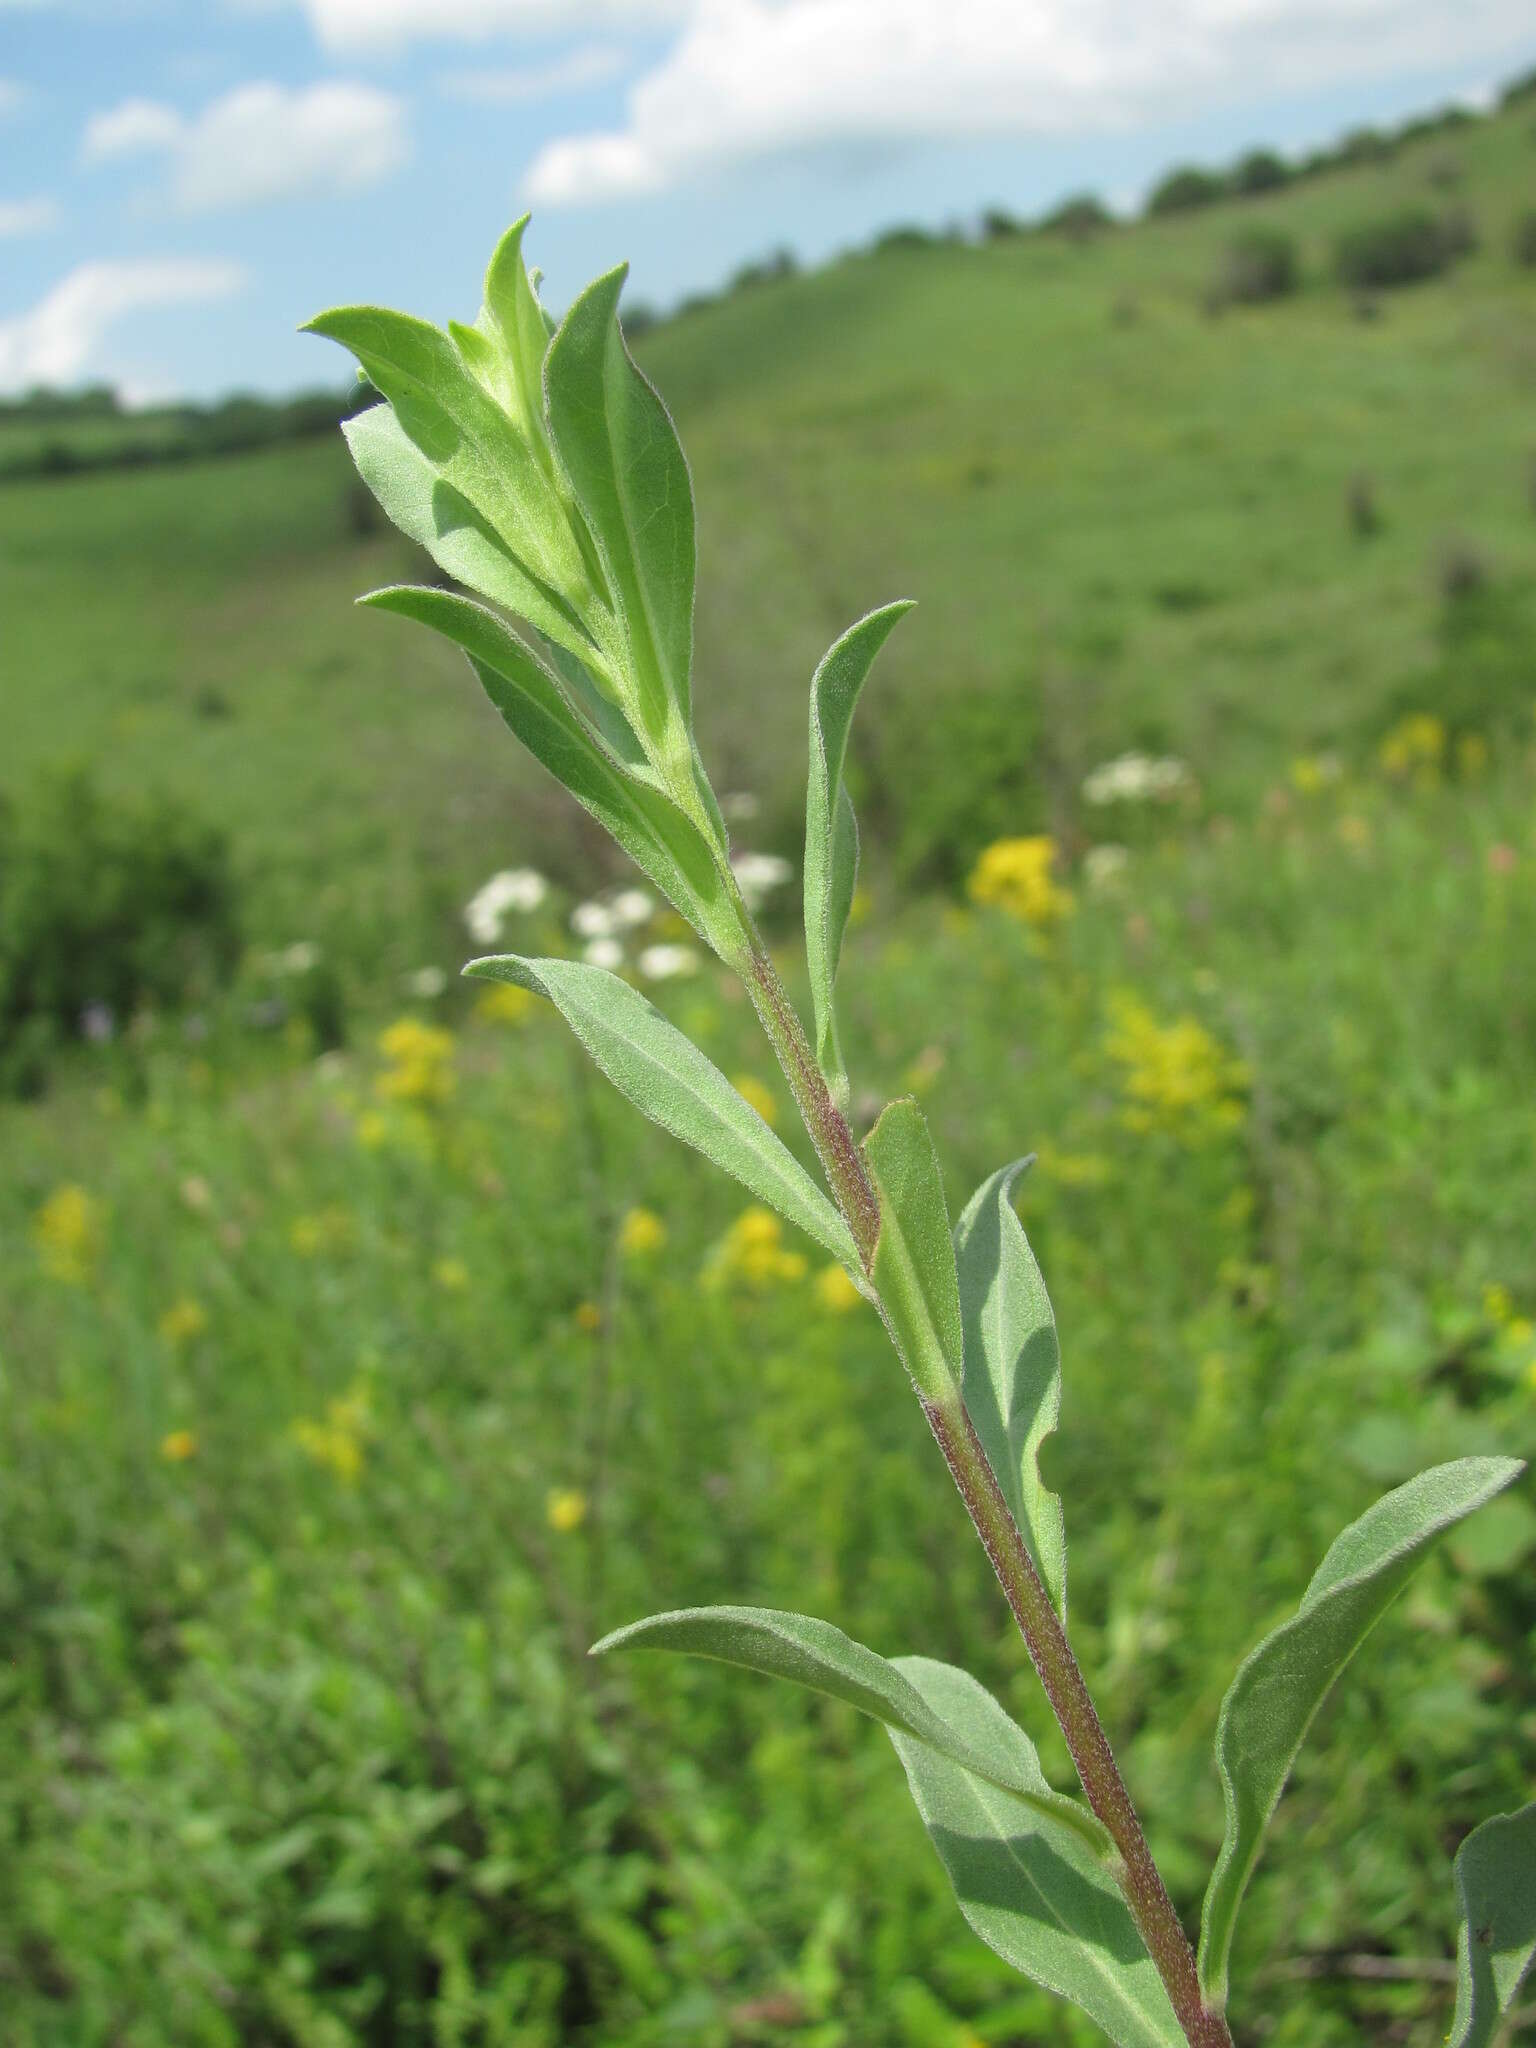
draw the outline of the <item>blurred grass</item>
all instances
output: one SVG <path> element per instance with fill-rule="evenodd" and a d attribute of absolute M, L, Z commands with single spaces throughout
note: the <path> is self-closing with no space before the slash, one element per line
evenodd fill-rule
<path fill-rule="evenodd" d="M 245 878 L 254 956 L 227 1002 L 80 1049 L 43 1102 L 0 1106 L 0 1843 L 0 2008 L 24 2048 L 238 2044 L 1083 2043 L 1092 2032 L 1013 1981 L 964 1930 L 881 1737 L 833 1706 L 668 1661 L 592 1666 L 586 1643 L 647 1609 L 731 1597 L 821 1612 L 882 1649 L 969 1662 L 1070 1774 L 964 1520 L 873 1317 L 828 1307 L 808 1270 L 763 1291 L 704 1280 L 740 1202 L 602 1089 L 545 1011 L 489 1017 L 466 988 L 406 1005 L 400 975 L 460 956 L 460 904 L 490 869 L 526 856 L 585 893 L 606 858 L 519 759 L 452 659 L 347 600 L 410 567 L 404 543 L 355 533 L 342 451 L 319 445 L 230 462 L 0 489 L 9 790 L 70 754 L 120 788 L 167 787 L 226 824 Z M 794 852 L 808 671 L 847 620 L 899 591 L 923 600 L 884 658 L 857 742 L 873 891 L 843 974 L 858 1110 L 915 1085 L 939 1135 L 953 1207 L 1003 1158 L 1039 1151 L 1020 1201 L 1063 1331 L 1065 1416 L 1049 1469 L 1067 1496 L 1073 1626 L 1180 1903 L 1193 1914 L 1221 1825 L 1209 1740 L 1231 1668 L 1295 1599 L 1337 1526 L 1413 1468 L 1467 1450 L 1536 1451 L 1530 1164 L 1536 1145 L 1536 535 L 1524 464 L 1536 437 L 1533 287 L 1503 241 L 1535 157 L 1519 113 L 1244 209 L 1298 235 L 1307 283 L 1293 302 L 1209 319 L 1201 302 L 1236 208 L 1069 245 L 894 250 L 744 294 L 648 335 L 643 356 L 678 412 L 701 503 L 700 720 L 718 783 L 762 798 L 752 841 Z M 1294 2048 L 1443 2038 L 1454 1844 L 1473 1821 L 1527 1797 L 1536 1747 L 1529 1489 L 1438 1553 L 1319 1719 L 1240 1928 L 1234 2008 L 1248 2035 Z M 1451 147 L 1485 251 L 1362 321 L 1323 276 L 1335 227 L 1401 199 Z M 1048 938 L 910 886 L 959 878 L 988 837 L 1050 829 L 1077 907 Z M 346 968 L 351 1042 L 321 1058 L 303 1016 L 253 1032 L 260 952 L 307 937 Z M 739 993 L 707 972 L 660 993 L 726 1072 L 776 1084 Z M 1132 746 L 1178 753 L 1195 780 L 1180 802 L 1097 811 L 1080 798 L 1084 772 Z M 1398 1984 L 1285 1977 L 1288 1958 L 1389 1954 L 1425 1971 Z M 402 1005 L 450 1035 L 405 1084 L 377 1033 Z M 1407 711 L 1441 720 L 1440 744 L 1394 773 L 1379 742 Z M 1448 598 L 1436 564 L 1453 536 L 1475 550 L 1482 587 Z M 1352 534 L 1345 493 L 1356 472 L 1374 479 L 1381 532 Z M 662 1221 L 666 1246 L 626 1256 L 622 1219 L 640 1205 Z M 561 892 L 526 928 L 532 945 L 566 945 Z M 1135 1058 L 1172 1063 L 1138 1128 Z M 1117 875 L 1085 858 L 1107 839 L 1129 849 Z"/>

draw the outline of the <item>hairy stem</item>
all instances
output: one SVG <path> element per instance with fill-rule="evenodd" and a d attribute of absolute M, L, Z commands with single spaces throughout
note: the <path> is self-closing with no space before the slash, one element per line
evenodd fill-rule
<path fill-rule="evenodd" d="M 1194 1954 L 1147 1844 L 1145 1835 L 1069 1641 L 963 1406 L 943 1407 L 920 1396 L 929 1423 L 982 1541 L 1067 1744 L 1089 1803 L 1112 1837 L 1121 1858 L 1120 1887 L 1191 2048 L 1234 2048 L 1225 2017 L 1204 2006 Z M 829 1186 L 853 1233 L 866 1274 L 871 1274 L 879 1230 L 879 1204 L 850 1128 L 832 1098 L 795 1011 L 759 935 L 742 910 L 752 949 L 746 983 L 823 1165 Z"/>
<path fill-rule="evenodd" d="M 1206 2008 L 1201 1995 L 1194 1954 L 1152 1857 L 1138 1817 L 1067 1636 L 1003 1496 L 964 1408 L 946 1409 L 924 1400 L 925 1413 L 988 1555 L 1064 1737 L 1091 1807 L 1110 1833 L 1122 1858 L 1121 1886 L 1141 1936 L 1157 1968 L 1191 2048 L 1233 2048 L 1225 2017 Z"/>
<path fill-rule="evenodd" d="M 850 1127 L 836 1106 L 800 1022 L 759 934 L 752 928 L 750 960 L 745 982 L 814 1144 L 832 1194 L 849 1225 L 866 1275 L 871 1271 L 879 1227 L 878 1201 Z"/>

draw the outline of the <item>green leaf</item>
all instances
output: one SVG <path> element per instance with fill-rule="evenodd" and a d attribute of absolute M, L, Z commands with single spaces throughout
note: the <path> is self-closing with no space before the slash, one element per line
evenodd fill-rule
<path fill-rule="evenodd" d="M 1083 2009 L 1120 2048 L 1183 2048 L 1185 2037 L 1115 1881 L 1075 1832 L 1038 1806 L 997 1787 L 1001 1771 L 1040 1772 L 1033 1745 L 990 1694 L 963 1670 L 921 1658 L 902 1658 L 894 1664 L 942 1719 L 964 1728 L 968 1740 L 988 1761 L 986 1776 L 966 1769 L 932 1747 L 892 1728 L 890 1732 L 920 1814 L 948 1873 L 963 1914 L 977 1935 L 1016 1970 Z"/>
<path fill-rule="evenodd" d="M 550 346 L 544 368 L 548 417 L 557 452 L 602 557 L 627 632 L 641 723 L 652 740 L 690 731 L 695 545 L 693 496 L 687 464 L 667 409 L 628 354 L 616 312 L 628 266 L 621 266 L 590 285 L 571 307 Z"/>
<path fill-rule="evenodd" d="M 848 1085 L 839 1047 L 834 1002 L 834 989 L 842 941 L 855 889 L 858 861 L 858 833 L 852 803 L 842 779 L 849 731 L 858 697 L 874 659 L 897 621 L 913 606 L 904 599 L 869 614 L 845 632 L 824 657 L 812 679 L 810 702 L 810 747 L 804 871 L 804 920 L 815 1024 L 815 1048 L 819 1066 L 840 1106 L 847 1107 Z"/>
<path fill-rule="evenodd" d="M 1048 1786 L 1027 1737 L 1022 1754 L 970 1741 L 967 1714 L 938 1714 L 900 1668 L 824 1621 L 785 1611 L 738 1606 L 711 1606 L 659 1614 L 611 1632 L 592 1647 L 593 1656 L 621 1649 L 670 1650 L 722 1662 L 788 1680 L 847 1703 L 1011 1793 L 1075 1833 L 1097 1859 L 1112 1863 L 1115 1853 L 1107 1831 L 1087 1807 Z"/>
<path fill-rule="evenodd" d="M 765 1122 L 697 1047 L 628 984 L 607 970 L 561 959 L 529 959 L 508 955 L 475 960 L 463 970 L 468 976 L 511 982 L 552 1000 L 600 1069 L 647 1117 L 705 1155 L 857 1273 L 860 1265 L 851 1232 L 836 1209 Z"/>
<path fill-rule="evenodd" d="M 1226 1833 L 1203 1905 L 1199 1978 L 1208 2003 L 1221 2008 L 1227 1996 L 1229 1957 L 1238 1910 L 1268 1823 L 1311 1720 L 1344 1665 L 1408 1580 L 1429 1541 L 1506 1488 L 1524 1467 L 1507 1458 L 1465 1458 L 1433 1468 L 1385 1496 L 1337 1538 L 1324 1557 L 1294 1616 L 1271 1633 L 1245 1658 L 1222 1704 L 1215 1749 L 1226 1803 Z"/>
<path fill-rule="evenodd" d="M 591 589 L 578 544 L 553 485 L 528 443 L 473 374 L 448 335 L 424 321 L 383 308 L 363 306 L 334 309 L 316 316 L 306 327 L 347 347 L 392 406 L 402 429 L 448 484 L 466 499 L 528 569 L 578 609 L 591 598 Z"/>
<path fill-rule="evenodd" d="M 880 1227 L 872 1274 L 895 1344 L 921 1396 L 927 1402 L 950 1408 L 960 1402 L 963 1365 L 963 1335 L 955 1258 L 938 1159 L 929 1130 L 915 1100 L 908 1097 L 888 1104 L 863 1146 L 864 1157 L 879 1199 Z"/>
<path fill-rule="evenodd" d="M 955 1242 L 964 1343 L 962 1398 L 987 1460 L 1061 1619 L 1066 1620 L 1066 1552 L 1061 1498 L 1045 1487 L 1038 1467 L 1039 1446 L 1057 1428 L 1061 1389 L 1060 1352 L 1052 1309 L 1039 1268 L 1011 1200 L 1012 1187 L 1029 1162 L 1023 1159 L 995 1173 L 976 1191 L 955 1228 Z"/>
<path fill-rule="evenodd" d="M 590 637 L 565 600 L 534 576 L 462 494 L 453 488 L 407 435 L 388 404 L 376 405 L 344 422 L 342 429 L 359 473 L 393 523 L 426 550 L 455 579 L 524 618 L 549 639 L 589 663 L 599 659 Z"/>
<path fill-rule="evenodd" d="M 370 593 L 361 603 L 408 617 L 437 631 L 464 649 L 484 688 L 510 728 L 536 758 L 582 803 L 722 958 L 731 961 L 740 954 L 741 937 L 731 902 L 712 852 L 695 825 L 648 781 L 650 771 L 638 763 L 638 747 L 612 706 L 598 734 L 571 708 L 558 681 L 494 613 L 454 593 L 403 585 Z"/>
<path fill-rule="evenodd" d="M 514 415 L 530 438 L 545 436 L 542 368 L 551 333 L 530 280 L 522 252 L 522 240 L 530 218 L 526 213 L 506 231 L 493 253 L 484 281 L 484 327 L 500 345 L 515 393 Z"/>
<path fill-rule="evenodd" d="M 1536 1954 L 1536 1806 L 1535 1802 L 1511 1814 L 1495 1816 L 1470 1832 L 1456 1855 L 1454 1870 L 1461 1917 L 1458 1933 L 1457 2001 L 1447 2048 L 1490 2048 L 1500 2019 L 1509 2011 Z"/>

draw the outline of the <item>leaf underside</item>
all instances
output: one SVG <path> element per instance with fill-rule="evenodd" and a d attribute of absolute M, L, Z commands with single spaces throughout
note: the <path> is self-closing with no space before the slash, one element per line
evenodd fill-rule
<path fill-rule="evenodd" d="M 627 265 L 590 284 L 568 311 L 545 357 L 544 380 L 551 435 L 595 542 L 625 623 L 642 722 L 654 739 L 675 722 L 683 732 L 691 730 L 691 670 L 696 557 L 692 487 L 685 458 L 666 407 L 630 357 L 616 315 Z"/>
<path fill-rule="evenodd" d="M 1060 1354 L 1053 1312 L 1040 1271 L 1011 1200 L 1012 1187 L 1029 1162 L 1022 1159 L 992 1175 L 976 1192 L 954 1228 L 963 1331 L 963 1401 L 989 1464 L 1061 1620 L 1066 1620 L 1066 1544 L 1062 1500 L 1044 1485 L 1038 1466 L 1039 1446 L 1057 1428 L 1061 1388 Z"/>
<path fill-rule="evenodd" d="M 915 1802 L 972 1929 L 1022 1975 L 1081 2006 L 1121 2048 L 1178 2048 L 1184 2037 L 1112 1874 L 1112 1851 L 1101 1826 L 1086 1808 L 1049 1788 L 1032 1742 L 989 1693 L 964 1671 L 921 1657 L 885 1660 L 825 1622 L 772 1610 L 715 1606 L 659 1615 L 616 1631 L 594 1646 L 594 1655 L 630 1648 L 672 1649 L 781 1677 L 841 1700 L 883 1722 L 903 1765 Z"/>
<path fill-rule="evenodd" d="M 1457 1852 L 1454 1868 L 1459 1910 L 1456 2007 L 1446 2048 L 1491 2048 L 1500 2020 L 1510 2010 L 1536 1955 L 1536 1802 L 1516 1812 L 1493 1817 L 1472 1831 Z"/>
<path fill-rule="evenodd" d="M 552 1001 L 600 1069 L 643 1114 L 712 1161 L 826 1249 L 856 1275 L 859 1271 L 858 1254 L 848 1227 L 831 1202 L 765 1122 L 704 1054 L 626 981 L 602 968 L 562 959 L 530 959 L 508 954 L 475 960 L 464 968 L 465 975 L 519 985 Z"/>
<path fill-rule="evenodd" d="M 1208 2003 L 1221 2008 L 1227 1996 L 1229 1955 L 1239 1907 L 1271 1816 L 1311 1720 L 1341 1670 L 1411 1576 L 1428 1542 L 1508 1486 L 1523 1468 L 1519 1461 L 1500 1458 L 1466 1458 L 1433 1468 L 1381 1499 L 1336 1539 L 1319 1566 L 1295 1615 L 1264 1639 L 1244 1660 L 1223 1702 L 1217 1727 L 1216 1754 L 1227 1811 L 1225 1836 L 1204 1901 L 1199 1962 L 1200 1982 Z"/>
<path fill-rule="evenodd" d="M 573 709 L 560 679 L 494 613 L 457 594 L 405 585 L 373 592 L 362 602 L 418 621 L 459 646 L 506 723 L 527 749 L 596 818 L 637 865 L 716 951 L 728 959 L 740 940 L 717 863 L 698 828 L 650 781 L 648 771 L 632 762 L 620 714 L 595 708 L 590 721 Z"/>

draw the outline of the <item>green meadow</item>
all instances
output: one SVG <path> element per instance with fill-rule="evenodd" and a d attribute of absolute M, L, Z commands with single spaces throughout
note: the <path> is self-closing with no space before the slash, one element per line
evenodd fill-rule
<path fill-rule="evenodd" d="M 55 1032 L 0 1102 L 0 2011 L 17 2048 L 976 2048 L 1091 2048 L 1093 2027 L 1012 1976 L 963 1924 L 883 1734 L 841 1707 L 706 1665 L 585 1657 L 606 1630 L 651 1610 L 726 1599 L 821 1613 L 879 1651 L 953 1658 L 983 1676 L 1068 1787 L 1071 1766 L 879 1323 L 802 1243 L 607 1092 L 548 1009 L 458 980 L 468 901 L 493 872 L 530 864 L 550 889 L 501 931 L 519 952 L 577 951 L 571 911 L 625 875 L 592 826 L 518 751 L 455 654 L 351 598 L 432 567 L 360 504 L 339 434 L 232 457 L 1 483 L 0 990 L 40 916 L 114 943 L 134 904 L 91 922 L 111 875 L 62 857 L 83 773 L 112 817 L 169 801 L 219 829 L 240 938 L 229 966 Z M 1235 1664 L 1295 1603 L 1333 1534 L 1382 1490 L 1442 1457 L 1536 1448 L 1536 273 L 1511 252 L 1536 182 L 1536 102 L 1278 191 L 1092 234 L 891 241 L 814 273 L 745 286 L 646 331 L 636 351 L 678 417 L 699 504 L 698 728 L 739 845 L 795 864 L 764 913 L 790 988 L 805 995 L 796 919 L 808 676 L 830 640 L 878 602 L 916 597 L 867 690 L 850 766 L 866 861 L 840 982 L 857 1117 L 916 1091 L 940 1141 L 952 1211 L 1006 1158 L 1037 1154 L 1018 1196 L 1063 1338 L 1063 1419 L 1045 1468 L 1068 1497 L 1073 1634 L 1178 1905 L 1192 1926 L 1223 1821 L 1211 1736 Z M 1436 1550 L 1318 1717 L 1256 1876 L 1233 1963 L 1237 2038 L 1282 2048 L 1431 2048 L 1450 2023 L 1454 1849 L 1474 1823 L 1528 1799 L 1536 1760 L 1536 1513 L 1527 1481 Z M 645 988 L 791 1136 L 792 1107 L 738 987 L 701 965 Z M 1362 295 L 1333 275 L 1336 238 L 1410 205 L 1471 223 L 1476 244 L 1438 277 Z M 1293 238 L 1297 289 L 1256 305 L 1215 292 L 1232 238 L 1261 223 Z M 655 915 L 629 937 L 630 957 L 684 935 Z"/>

